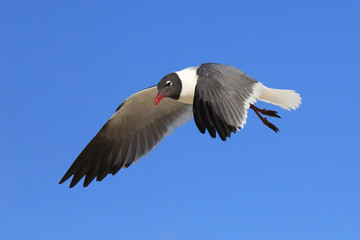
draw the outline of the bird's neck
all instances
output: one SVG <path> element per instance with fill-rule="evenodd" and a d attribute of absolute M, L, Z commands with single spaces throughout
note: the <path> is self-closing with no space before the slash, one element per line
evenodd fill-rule
<path fill-rule="evenodd" d="M 177 72 L 175 72 L 179 77 L 182 83 L 182 89 L 178 101 L 189 104 L 193 104 L 193 100 L 195 91 L 196 84 L 199 76 L 196 73 L 198 67 L 190 67 Z"/>

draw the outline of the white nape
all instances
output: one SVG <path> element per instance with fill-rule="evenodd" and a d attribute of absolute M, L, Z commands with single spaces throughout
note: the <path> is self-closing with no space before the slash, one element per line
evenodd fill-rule
<path fill-rule="evenodd" d="M 197 82 L 199 76 L 196 73 L 198 67 L 190 67 L 177 72 L 175 72 L 179 77 L 182 83 L 182 89 L 180 95 L 179 101 L 185 103 L 189 104 L 193 104 L 194 95 L 195 93 L 195 89 Z"/>

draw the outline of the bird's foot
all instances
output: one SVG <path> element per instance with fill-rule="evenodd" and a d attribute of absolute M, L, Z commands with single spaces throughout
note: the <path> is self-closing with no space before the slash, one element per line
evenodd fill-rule
<path fill-rule="evenodd" d="M 252 104 L 250 104 L 250 107 L 256 114 L 265 125 L 271 129 L 276 132 L 280 131 L 279 130 L 276 126 L 267 120 L 267 118 L 265 118 L 259 113 L 263 113 L 262 114 L 274 117 L 276 117 L 280 118 L 281 117 L 276 114 L 277 112 L 275 111 L 263 109 L 260 109 L 255 106 Z"/>
<path fill-rule="evenodd" d="M 268 118 L 260 118 L 264 124 L 274 131 L 277 132 L 280 130 L 273 124 L 266 119 Z"/>
<path fill-rule="evenodd" d="M 264 115 L 270 116 L 273 117 L 281 118 L 278 114 L 277 116 L 277 111 L 270 110 L 262 109 L 259 108 L 254 105 L 251 104 L 251 108 L 255 111 L 255 110 Z"/>
<path fill-rule="evenodd" d="M 277 116 L 277 111 L 262 109 L 258 109 L 258 110 L 261 114 L 273 117 L 281 118 L 278 114 Z"/>

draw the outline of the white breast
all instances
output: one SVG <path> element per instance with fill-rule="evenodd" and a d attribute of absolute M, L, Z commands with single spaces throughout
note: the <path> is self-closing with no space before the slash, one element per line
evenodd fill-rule
<path fill-rule="evenodd" d="M 179 101 L 185 103 L 189 104 L 193 104 L 193 100 L 195 91 L 196 84 L 199 76 L 196 73 L 198 67 L 190 67 L 183 70 L 176 72 L 175 72 L 179 77 L 182 83 L 182 92 L 181 90 Z"/>

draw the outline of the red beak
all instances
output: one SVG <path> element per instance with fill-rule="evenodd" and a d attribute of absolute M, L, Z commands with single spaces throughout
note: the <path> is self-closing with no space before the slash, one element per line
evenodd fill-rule
<path fill-rule="evenodd" d="M 158 93 L 155 99 L 155 106 L 157 106 L 165 95 L 166 92 L 164 92 L 164 93 L 160 95 Z"/>

